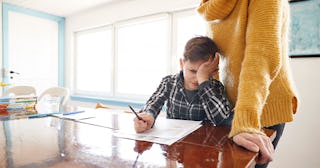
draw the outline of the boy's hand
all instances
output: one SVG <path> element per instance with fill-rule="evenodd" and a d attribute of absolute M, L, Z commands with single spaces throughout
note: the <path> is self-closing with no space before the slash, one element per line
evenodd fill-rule
<path fill-rule="evenodd" d="M 145 131 L 151 129 L 152 126 L 155 120 L 153 116 L 151 114 L 145 113 L 138 113 L 138 114 L 142 119 L 143 120 L 139 120 L 136 116 L 134 119 L 134 127 L 137 133 L 140 133 Z"/>
<path fill-rule="evenodd" d="M 208 61 L 202 64 L 199 68 L 197 72 L 197 77 L 199 85 L 200 84 L 205 81 L 209 79 L 211 77 L 218 72 L 219 68 L 218 69 L 219 59 L 219 53 L 215 53 L 215 55 L 214 60 L 211 56 Z"/>

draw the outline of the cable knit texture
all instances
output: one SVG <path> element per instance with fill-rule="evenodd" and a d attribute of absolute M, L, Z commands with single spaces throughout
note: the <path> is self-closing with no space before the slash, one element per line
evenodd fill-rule
<path fill-rule="evenodd" d="M 261 131 L 261 127 L 269 126 L 281 123 L 288 122 L 293 120 L 293 115 L 296 111 L 298 102 L 295 89 L 290 72 L 288 52 L 289 5 L 287 0 L 203 0 L 199 6 L 198 11 L 208 22 L 209 29 L 212 37 L 222 52 L 222 57 L 220 60 L 220 68 L 219 79 L 225 85 L 229 98 L 235 105 L 235 113 L 229 138 L 241 132 L 247 132 L 265 134 Z"/>

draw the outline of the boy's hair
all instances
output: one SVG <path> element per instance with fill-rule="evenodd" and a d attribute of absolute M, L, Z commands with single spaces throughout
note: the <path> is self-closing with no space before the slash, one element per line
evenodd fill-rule
<path fill-rule="evenodd" d="M 212 39 L 206 36 L 198 36 L 191 39 L 186 43 L 184 52 L 183 56 L 183 60 L 186 61 L 195 62 L 201 60 L 207 61 L 208 60 L 210 56 L 214 57 L 216 52 L 219 52 L 218 48 Z"/>

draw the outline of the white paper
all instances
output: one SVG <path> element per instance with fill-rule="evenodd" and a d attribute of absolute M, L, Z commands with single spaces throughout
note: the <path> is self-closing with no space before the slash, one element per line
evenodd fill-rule
<path fill-rule="evenodd" d="M 85 108 L 81 108 L 74 111 L 70 111 L 65 113 L 57 114 L 52 115 L 54 116 L 65 119 L 73 120 L 77 121 L 81 120 L 90 119 L 98 117 L 105 112 L 99 109 Z"/>
<path fill-rule="evenodd" d="M 83 123 L 109 128 L 114 130 L 113 135 L 119 137 L 130 139 L 152 142 L 162 144 L 170 145 L 184 137 L 197 129 L 202 126 L 201 123 L 203 121 L 180 120 L 176 119 L 168 119 L 163 116 L 158 116 L 154 125 L 153 128 L 142 133 L 136 133 L 133 119 L 136 117 L 131 113 L 125 112 L 124 110 L 104 109 L 85 109 L 85 112 L 75 114 L 67 115 L 55 115 L 61 118 L 73 120 Z"/>
<path fill-rule="evenodd" d="M 120 129 L 116 131 L 114 135 L 119 137 L 131 139 L 138 140 L 153 142 L 163 144 L 170 145 L 187 135 L 194 131 L 200 127 L 201 127 L 201 121 L 181 120 L 173 119 L 169 119 L 162 117 L 158 117 L 155 124 L 153 128 L 142 133 L 136 133 L 134 129 L 135 128 Z M 133 126 L 133 120 L 132 122 L 132 128 Z"/>

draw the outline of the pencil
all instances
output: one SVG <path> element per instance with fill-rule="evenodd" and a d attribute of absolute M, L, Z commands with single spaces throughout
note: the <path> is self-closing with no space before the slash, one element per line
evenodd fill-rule
<path fill-rule="evenodd" d="M 135 111 L 130 105 L 128 105 L 131 110 L 136 116 L 139 120 L 143 120 L 142 119 Z"/>
<path fill-rule="evenodd" d="M 62 114 L 65 116 L 66 115 L 70 115 L 86 112 L 83 110 L 78 111 L 69 112 Z"/>

